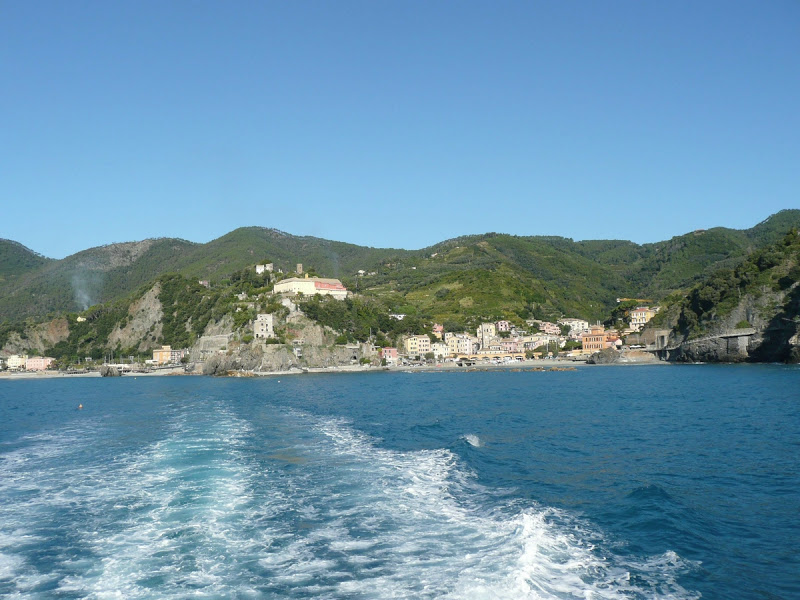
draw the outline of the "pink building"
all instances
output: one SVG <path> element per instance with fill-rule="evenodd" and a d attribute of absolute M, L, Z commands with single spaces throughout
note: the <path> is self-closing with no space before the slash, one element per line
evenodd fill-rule
<path fill-rule="evenodd" d="M 505 332 L 510 331 L 511 327 L 510 323 L 509 322 L 505 320 L 501 320 L 496 323 L 496 328 L 498 332 Z"/>
<path fill-rule="evenodd" d="M 500 344 L 501 348 L 504 352 L 508 352 L 513 353 L 518 352 L 519 345 L 517 340 L 502 340 Z"/>
<path fill-rule="evenodd" d="M 381 348 L 379 351 L 379 358 L 386 358 L 387 360 L 392 359 L 397 359 L 398 355 L 398 351 L 397 348 L 391 347 Z"/>
<path fill-rule="evenodd" d="M 444 329 L 442 324 L 434 323 L 432 326 L 432 332 L 437 338 L 442 339 L 442 337 L 444 333 Z"/>
<path fill-rule="evenodd" d="M 47 369 L 56 360 L 51 357 L 34 357 L 32 356 L 27 358 L 26 365 L 26 371 L 42 371 Z"/>

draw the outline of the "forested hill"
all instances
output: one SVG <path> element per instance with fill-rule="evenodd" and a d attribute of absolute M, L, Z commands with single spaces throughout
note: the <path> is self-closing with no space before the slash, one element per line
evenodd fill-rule
<path fill-rule="evenodd" d="M 667 299 L 661 312 L 650 324 L 650 329 L 671 328 L 670 345 L 673 349 L 668 358 L 672 360 L 695 361 L 725 361 L 752 360 L 760 362 L 800 362 L 800 247 L 800 236 L 797 229 L 793 229 L 778 242 L 765 246 L 754 252 L 732 269 L 719 269 L 690 289 L 687 294 Z M 731 344 L 729 339 L 733 331 L 746 335 L 746 342 Z"/>
<path fill-rule="evenodd" d="M 10 287 L 11 282 L 28 273 L 33 272 L 53 261 L 51 259 L 46 258 L 15 241 L 0 238 L 0 286 Z"/>
<path fill-rule="evenodd" d="M 299 263 L 323 276 L 340 277 L 349 288 L 365 294 L 380 296 L 394 307 L 426 314 L 460 314 L 465 317 L 492 314 L 567 313 L 593 319 L 606 315 L 619 296 L 658 300 L 676 290 L 684 289 L 719 267 L 734 267 L 753 251 L 781 238 L 792 227 L 800 227 L 800 210 L 784 210 L 748 230 L 718 228 L 694 232 L 657 243 L 640 245 L 629 241 L 599 240 L 576 242 L 568 238 L 537 236 L 515 236 L 493 233 L 455 238 L 421 250 L 373 248 L 307 236 L 296 236 L 273 229 L 258 227 L 240 228 L 205 244 L 169 238 L 115 244 L 89 249 L 60 260 L 47 259 L 17 243 L 0 240 L 0 322 L 84 309 L 88 306 L 121 298 L 166 273 L 177 273 L 199 279 L 219 281 L 248 266 L 269 261 L 288 273 Z"/>

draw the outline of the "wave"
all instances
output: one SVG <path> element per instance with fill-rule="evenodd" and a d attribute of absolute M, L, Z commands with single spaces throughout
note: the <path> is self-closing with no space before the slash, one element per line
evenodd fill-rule
<path fill-rule="evenodd" d="M 480 447 L 483 445 L 480 439 L 477 435 L 471 434 L 466 434 L 460 437 L 464 440 L 469 444 L 474 447 Z"/>
<path fill-rule="evenodd" d="M 388 598 L 697 598 L 678 584 L 678 577 L 695 566 L 671 552 L 634 561 L 614 552 L 615 544 L 587 523 L 567 512 L 530 503 L 514 504 L 480 485 L 454 452 L 444 449 L 401 452 L 387 449 L 343 420 L 321 418 L 297 411 L 270 412 L 259 427 L 237 416 L 221 402 L 174 414 L 161 439 L 108 460 L 89 463 L 54 450 L 63 440 L 56 434 L 31 441 L 31 447 L 0 467 L 11 478 L 3 483 L 0 522 L 0 595 L 22 598 L 54 596 L 105 598 L 263 597 Z M 31 548 L 45 544 L 52 558 L 46 566 L 32 559 Z M 85 430 L 68 437 L 85 439 Z"/>

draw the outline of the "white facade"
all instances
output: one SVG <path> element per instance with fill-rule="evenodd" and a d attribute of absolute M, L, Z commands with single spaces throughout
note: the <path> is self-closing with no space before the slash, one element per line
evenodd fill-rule
<path fill-rule="evenodd" d="M 338 279 L 318 278 L 313 277 L 299 278 L 291 277 L 275 284 L 274 289 L 274 293 L 281 293 L 296 294 L 301 293 L 306 296 L 311 296 L 316 294 L 323 295 L 330 295 L 337 299 L 345 299 L 347 296 L 347 290 Z"/>
<path fill-rule="evenodd" d="M 257 339 L 275 338 L 274 329 L 274 319 L 272 314 L 266 314 L 262 313 L 257 315 L 257 317 L 254 323 L 254 337 Z"/>
<path fill-rule="evenodd" d="M 442 342 L 436 342 L 431 345 L 431 350 L 436 358 L 443 358 L 449 356 L 450 352 L 449 353 L 448 345 Z"/>
<path fill-rule="evenodd" d="M 574 318 L 567 318 L 558 320 L 558 324 L 565 325 L 570 328 L 570 335 L 576 336 L 581 332 L 589 330 L 589 325 L 588 321 L 582 319 Z"/>
<path fill-rule="evenodd" d="M 260 265 L 256 265 L 256 273 L 258 274 L 262 274 L 265 272 L 273 272 L 274 268 L 274 264 L 272 263 L 266 263 L 268 264 Z"/>
<path fill-rule="evenodd" d="M 7 366 L 9 370 L 21 370 L 25 368 L 27 362 L 28 356 L 26 355 L 10 355 L 7 360 Z"/>

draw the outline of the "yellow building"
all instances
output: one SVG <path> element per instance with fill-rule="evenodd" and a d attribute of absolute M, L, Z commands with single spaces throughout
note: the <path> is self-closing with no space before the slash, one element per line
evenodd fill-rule
<path fill-rule="evenodd" d="M 631 322 L 630 323 L 631 329 L 635 331 L 640 331 L 644 326 L 648 322 L 657 314 L 659 307 L 650 308 L 646 306 L 640 306 L 635 309 L 630 311 Z"/>
<path fill-rule="evenodd" d="M 412 336 L 406 339 L 404 343 L 405 349 L 407 355 L 422 355 L 431 351 L 431 343 L 430 338 L 426 335 L 418 335 L 416 336 Z"/>

